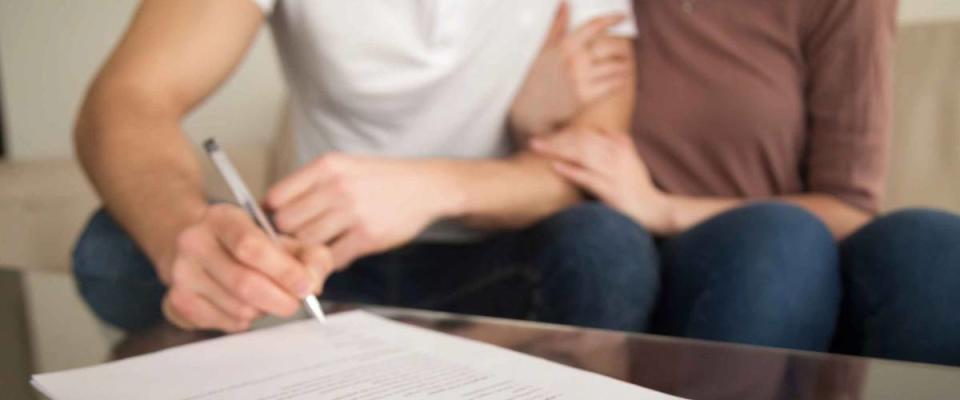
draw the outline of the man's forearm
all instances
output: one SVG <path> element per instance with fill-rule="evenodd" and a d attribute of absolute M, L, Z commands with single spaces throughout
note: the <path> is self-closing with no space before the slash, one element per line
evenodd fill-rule
<path fill-rule="evenodd" d="M 471 160 L 444 160 L 424 161 L 423 167 L 435 172 L 436 177 L 444 181 L 436 187 L 449 193 L 449 202 L 443 206 L 447 211 L 446 216 L 473 227 L 487 229 L 509 229 L 527 226 L 579 201 L 580 193 L 573 187 L 555 174 L 546 160 L 525 151 L 507 159 Z"/>
<path fill-rule="evenodd" d="M 199 165 L 188 141 L 182 133 L 175 112 L 129 91 L 122 94 L 105 88 L 99 93 L 92 94 L 81 113 L 76 130 L 76 147 L 81 162 L 109 212 L 134 239 L 157 266 L 162 280 L 168 281 L 165 268 L 170 265 L 176 236 L 184 227 L 199 219 L 206 206 Z"/>

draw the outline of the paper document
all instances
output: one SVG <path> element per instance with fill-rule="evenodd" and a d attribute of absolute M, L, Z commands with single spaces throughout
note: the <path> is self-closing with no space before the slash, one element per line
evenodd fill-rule
<path fill-rule="evenodd" d="M 273 328 L 223 337 L 92 367 L 33 376 L 33 385 L 54 400 L 170 399 L 187 400 L 234 399 L 267 400 L 305 399 L 447 399 L 501 400 L 514 399 L 673 399 L 668 395 L 502 348 L 392 321 L 361 311 L 332 315 L 324 325 L 313 321 L 301 321 Z"/>

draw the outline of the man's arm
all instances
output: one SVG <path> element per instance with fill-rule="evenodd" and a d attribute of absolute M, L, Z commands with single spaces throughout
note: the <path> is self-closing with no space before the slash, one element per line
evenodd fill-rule
<path fill-rule="evenodd" d="M 180 127 L 182 118 L 225 80 L 244 55 L 263 22 L 263 13 L 249 0 L 143 0 L 127 32 L 92 85 L 80 113 L 75 132 L 76 149 L 81 162 L 108 209 L 153 262 L 161 279 L 170 287 L 163 306 L 168 319 L 184 328 L 243 330 L 261 313 L 289 315 L 299 307 L 296 299 L 317 286 L 320 281 L 289 254 L 274 247 L 241 210 L 231 206 L 208 206 L 203 189 L 201 172 L 192 147 Z"/>
<path fill-rule="evenodd" d="M 129 29 L 91 86 L 78 119 L 75 134 L 76 149 L 83 166 L 109 211 L 136 240 L 158 267 L 163 278 L 168 278 L 164 268 L 170 266 L 176 234 L 185 226 L 199 219 L 207 206 L 200 169 L 193 147 L 180 127 L 181 119 L 224 80 L 244 55 L 262 24 L 264 17 L 252 2 L 231 0 L 147 0 L 142 2 Z"/>
<path fill-rule="evenodd" d="M 558 176 L 547 159 L 525 149 L 510 158 L 501 160 L 410 160 L 380 159 L 328 153 L 272 187 L 266 199 L 279 229 L 310 245 L 330 245 L 336 267 L 343 268 L 359 257 L 388 250 L 409 242 L 430 223 L 442 219 L 455 219 L 474 227 L 496 229 L 525 227 L 581 200 L 580 191 Z M 633 71 L 632 42 L 628 39 L 612 39 L 627 57 L 628 78 L 608 95 L 586 106 L 570 120 L 568 128 L 588 136 L 594 130 L 626 131 L 629 127 L 633 104 Z M 528 79 L 536 74 L 534 69 Z"/>

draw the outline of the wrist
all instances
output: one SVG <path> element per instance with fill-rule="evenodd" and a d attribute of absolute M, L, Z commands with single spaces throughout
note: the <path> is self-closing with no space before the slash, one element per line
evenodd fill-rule
<path fill-rule="evenodd" d="M 658 191 L 651 201 L 646 204 L 652 212 L 650 218 L 650 223 L 647 227 L 655 236 L 671 236 L 676 232 L 678 224 L 678 211 L 676 207 L 676 203 L 670 195 Z"/>
<path fill-rule="evenodd" d="M 427 177 L 423 193 L 431 197 L 433 216 L 435 220 L 457 218 L 467 213 L 466 189 L 457 172 L 457 167 L 455 162 L 438 161 L 427 164 L 421 176 Z"/>
<path fill-rule="evenodd" d="M 196 204 L 186 204 L 160 226 L 154 225 L 151 236 L 145 237 L 143 246 L 144 252 L 153 264 L 158 276 L 163 283 L 169 285 L 171 280 L 171 272 L 173 264 L 176 260 L 178 251 L 178 238 L 182 232 L 202 219 L 209 205 L 204 201 Z"/>

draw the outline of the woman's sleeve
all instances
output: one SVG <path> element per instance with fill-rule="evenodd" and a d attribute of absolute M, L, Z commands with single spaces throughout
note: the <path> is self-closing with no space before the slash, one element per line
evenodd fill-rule
<path fill-rule="evenodd" d="M 627 16 L 624 21 L 610 29 L 609 34 L 613 36 L 632 38 L 637 36 L 636 18 L 635 17 L 631 0 L 567 0 L 570 10 L 570 23 L 569 30 L 574 30 L 583 24 L 596 17 L 617 13 Z"/>
<path fill-rule="evenodd" d="M 272 12 L 274 7 L 277 0 L 252 0 L 264 13 L 266 15 L 270 15 Z"/>
<path fill-rule="evenodd" d="M 897 0 L 810 0 L 808 31 L 804 38 L 803 55 L 807 64 L 806 87 L 808 136 L 805 168 L 807 191 L 832 195 L 853 206 L 872 213 L 878 212 L 884 187 L 892 111 L 892 50 L 896 27 Z"/>

